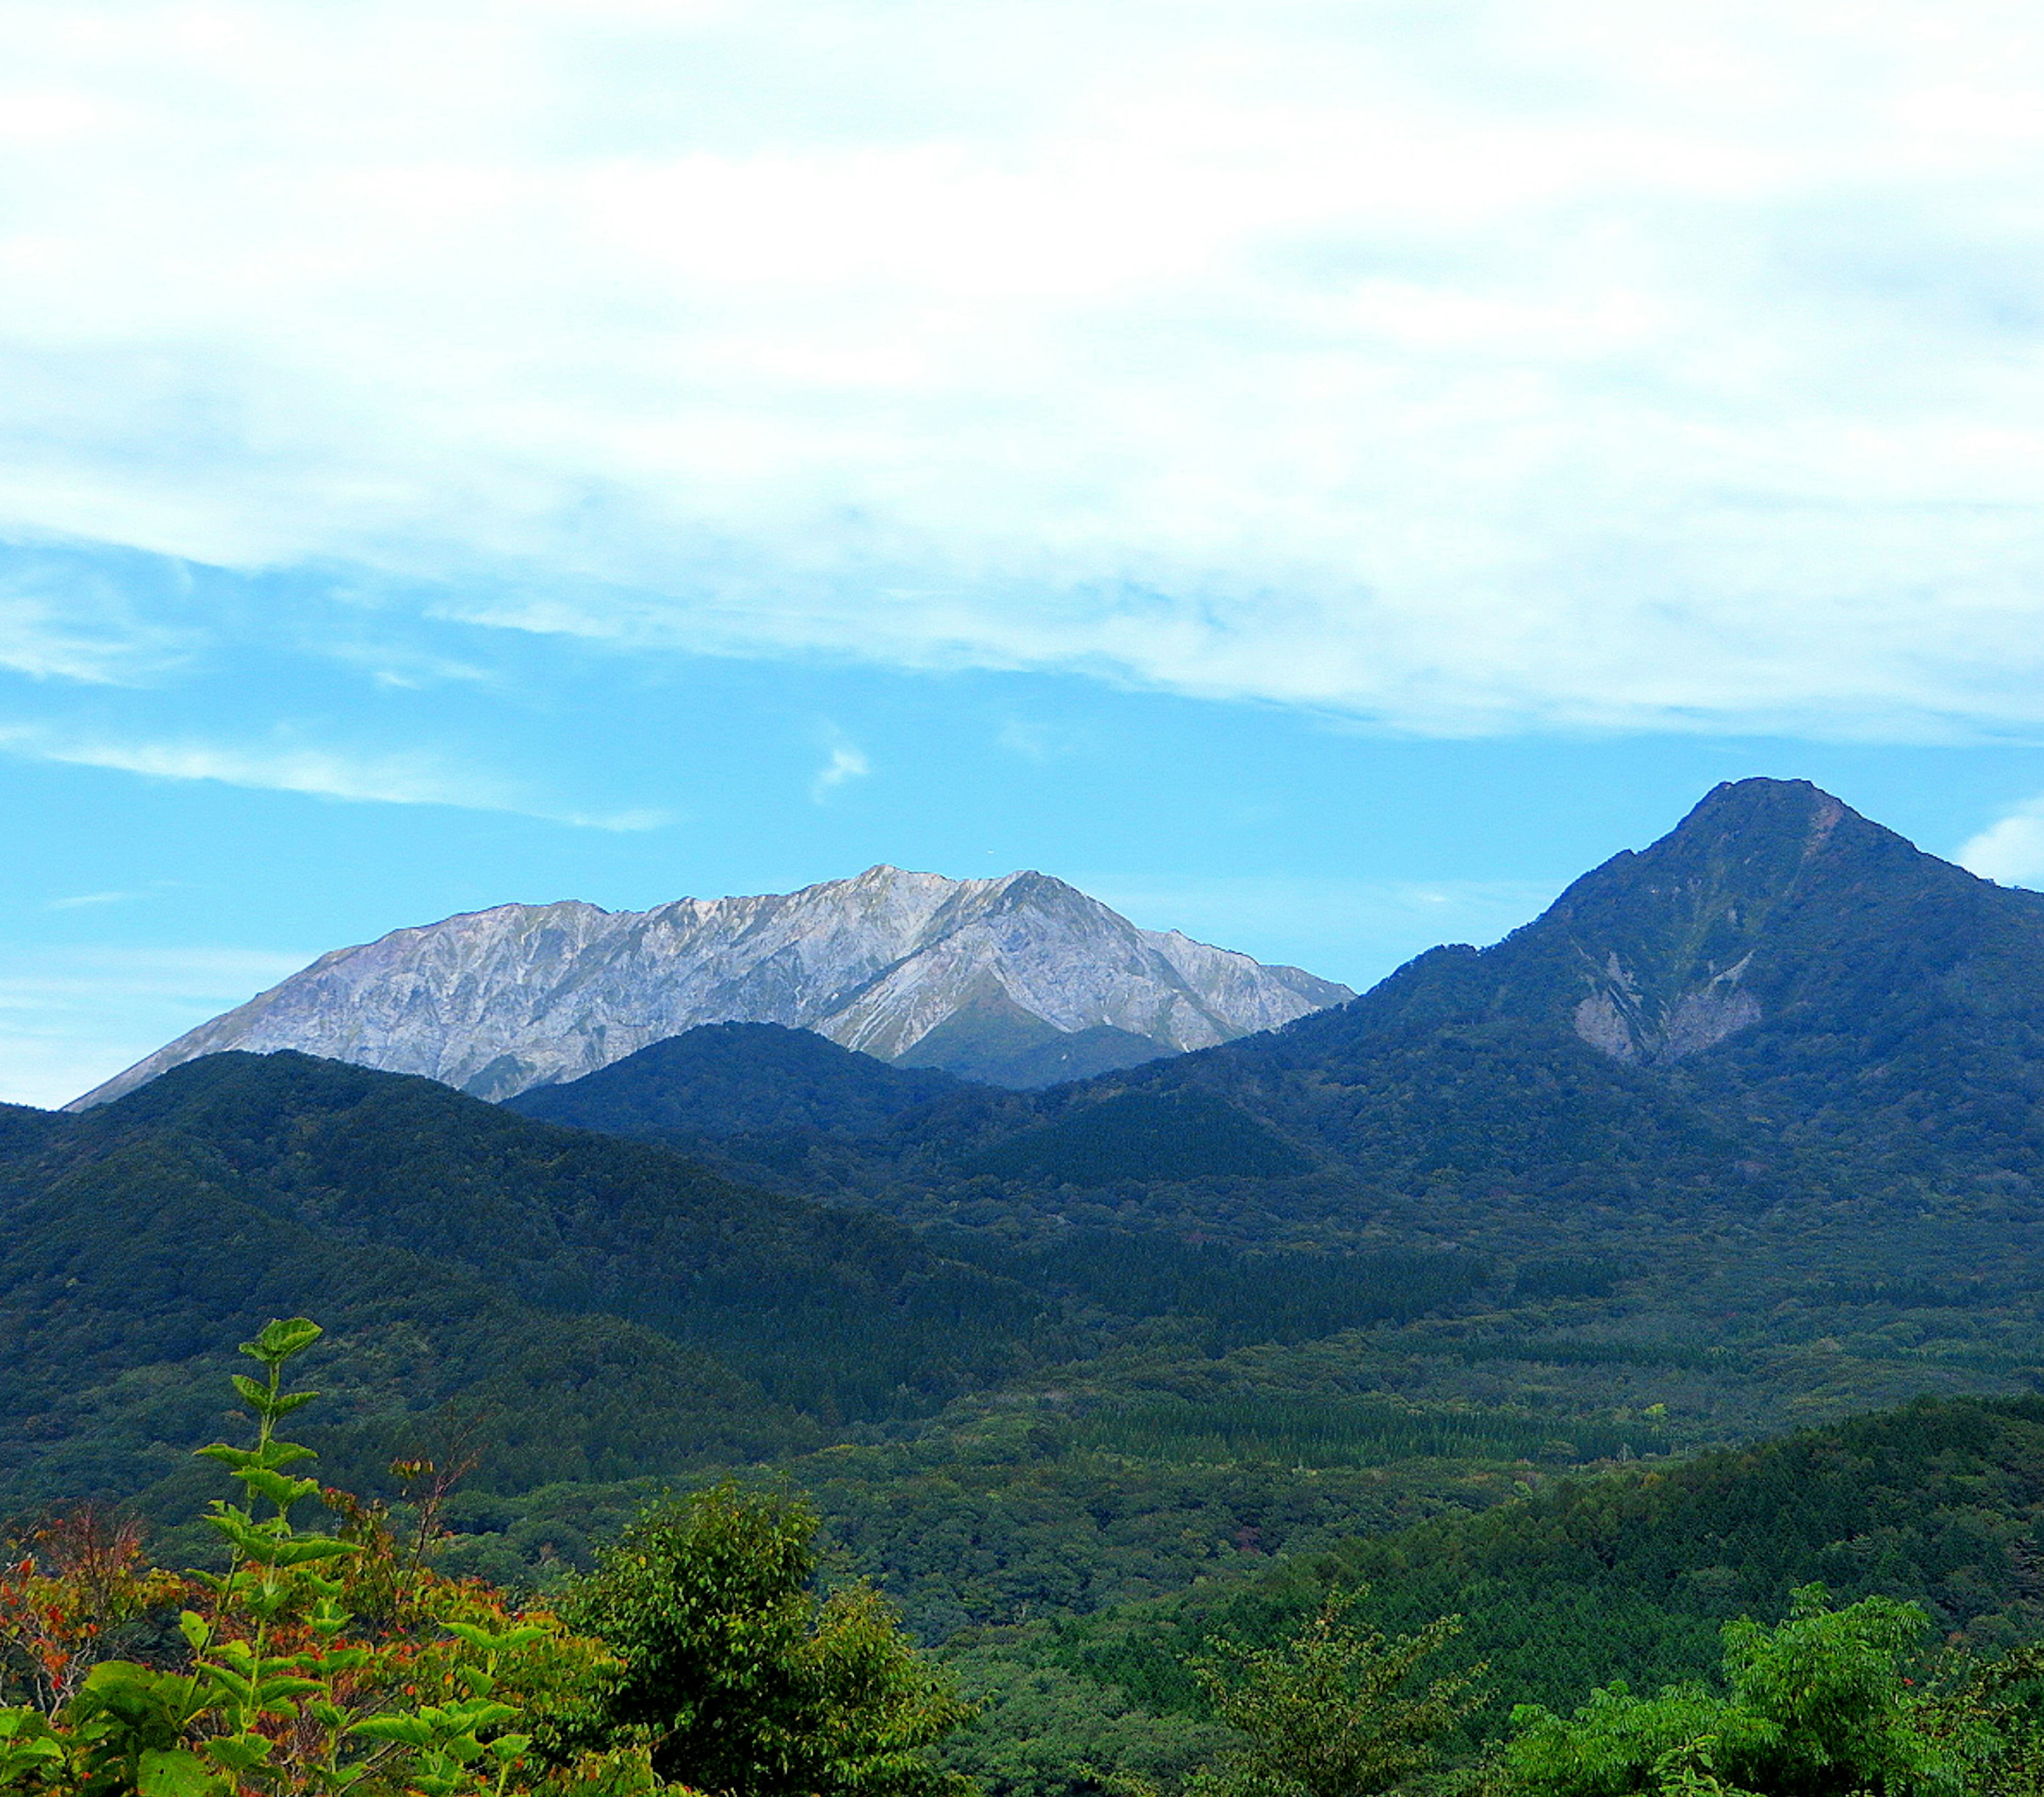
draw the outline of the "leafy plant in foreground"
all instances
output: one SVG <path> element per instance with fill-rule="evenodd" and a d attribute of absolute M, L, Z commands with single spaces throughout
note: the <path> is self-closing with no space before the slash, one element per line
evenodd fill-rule
<path fill-rule="evenodd" d="M 294 1473 L 313 1453 L 278 1435 L 277 1424 L 317 1395 L 282 1389 L 283 1365 L 320 1338 L 317 1324 L 298 1319 L 274 1322 L 244 1349 L 265 1376 L 234 1379 L 258 1426 L 252 1448 L 218 1443 L 200 1451 L 225 1465 L 245 1493 L 243 1503 L 216 1500 L 206 1517 L 231 1548 L 225 1573 L 193 1575 L 201 1594 L 178 1622 L 189 1657 L 174 1669 L 125 1660 L 100 1661 L 76 1680 L 83 1641 L 56 1640 L 40 1690 L 61 1702 L 48 1714 L 30 1706 L 0 1711 L 0 1790 L 36 1797 L 501 1797 L 543 1784 L 619 1797 L 655 1786 L 644 1756 L 613 1742 L 557 1766 L 538 1766 L 532 1733 L 513 1726 L 580 1703 L 620 1668 L 598 1645 L 574 1637 L 544 1612 L 516 1618 L 486 1588 L 444 1581 L 401 1553 L 378 1516 Z M 300 1530 L 291 1513 L 317 1496 L 348 1520 L 341 1534 Z M 129 1603 L 176 1589 L 131 1572 L 116 1567 Z M 352 1599 L 382 1599 L 378 1621 L 361 1627 Z M 67 1599 L 79 1603 L 84 1581 L 73 1576 Z"/>
<path fill-rule="evenodd" d="M 1726 1696 L 1695 1684 L 1668 1687 L 1653 1697 L 1635 1695 L 1620 1682 L 1599 1691 L 1566 1719 L 1536 1706 L 1522 1705 L 1513 1714 L 1515 1735 L 1501 1757 L 1504 1784 L 1515 1797 L 1630 1797 L 1631 1793 L 1760 1792 L 1769 1797 L 1954 1797 L 1977 1784 L 1969 1775 L 1980 1747 L 1939 1722 L 1935 1699 L 1913 1695 L 1904 1661 L 1928 1622 L 1921 1608 L 1877 1595 L 1835 1611 L 1821 1584 L 1796 1591 L 1789 1618 L 1774 1630 L 1742 1618 L 1723 1628 Z"/>

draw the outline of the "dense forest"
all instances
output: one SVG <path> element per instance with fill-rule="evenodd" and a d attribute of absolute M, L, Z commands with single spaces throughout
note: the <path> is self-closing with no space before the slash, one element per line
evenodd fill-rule
<path fill-rule="evenodd" d="M 1413 1641 L 1430 1644 L 1393 1681 L 1439 1760 L 1396 1775 L 1562 1791 L 1598 1729 L 1662 1745 L 1596 1790 L 1742 1788 L 1714 1747 L 1777 1726 L 1750 1680 L 1769 1653 L 1840 1648 L 1950 1693 L 2019 1667 L 2039 1631 L 2044 1314 L 2038 1180 L 2044 903 L 1974 881 L 1794 782 L 1719 790 L 1669 839 L 1586 874 L 1546 916 L 1493 949 L 1435 950 L 1355 1002 L 1267 1035 L 1035 1091 L 994 1089 L 763 1024 L 715 1025 L 499 1108 L 432 1082 L 290 1054 L 209 1055 L 82 1113 L 0 1110 L 0 1500 L 37 1565 L 36 1530 L 94 1504 L 149 1530 L 165 1565 L 206 1565 L 218 1529 L 201 1519 L 232 1346 L 281 1316 L 317 1315 L 320 1401 L 299 1430 L 327 1480 L 397 1528 L 432 1535 L 432 1578 L 489 1590 L 504 1619 L 604 1579 L 630 1531 L 744 1517 L 802 1535 L 779 1559 L 793 1655 L 835 1591 L 863 1590 L 907 1684 L 948 1676 L 969 1706 L 914 1749 L 917 1778 L 969 1775 L 1001 1795 L 1301 1788 L 1254 1757 L 1252 1722 L 1309 1674 L 1365 1687 Z M 1946 1789 L 1893 1738 L 1869 1789 Z M 1965 1657 L 1963 1676 L 1923 1657 L 1938 1641 Z"/>
<path fill-rule="evenodd" d="M 917 1648 L 870 1581 L 828 1563 L 805 1499 L 726 1483 L 643 1504 L 587 1571 L 525 1600 L 445 1570 L 445 1502 L 457 1469 L 415 1461 L 396 1468 L 408 1501 L 370 1504 L 305 1473 L 317 1455 L 280 1426 L 319 1396 L 285 1382 L 323 1331 L 301 1318 L 271 1321 L 240 1350 L 257 1370 L 233 1380 L 248 1415 L 198 1458 L 240 1493 L 206 1503 L 211 1569 L 180 1572 L 151 1563 L 136 1525 L 90 1506 L 59 1507 L 17 1534 L 0 1576 L 0 1787 L 34 1797 L 209 1797 L 317 1790 L 505 1797 L 514 1791 L 646 1796 L 663 1790 L 897 1797 L 1181 1789 L 1190 1797 L 1362 1797 L 1414 1785 L 1516 1797 L 1664 1793 L 2032 1792 L 2044 1768 L 2044 1653 L 2020 1641 L 2038 1586 L 2027 1557 L 2044 1506 L 2044 1401 L 1934 1403 L 1660 1470 L 1606 1477 L 1284 1562 L 1262 1577 L 1097 1616 L 960 1636 L 941 1659 Z"/>

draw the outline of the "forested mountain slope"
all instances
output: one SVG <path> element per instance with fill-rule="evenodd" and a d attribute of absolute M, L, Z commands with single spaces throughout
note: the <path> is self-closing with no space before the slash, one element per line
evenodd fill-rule
<path fill-rule="evenodd" d="M 962 1081 L 936 1068 L 897 1066 L 843 1047 L 813 1032 L 770 1023 L 724 1023 L 701 1026 L 656 1043 L 576 1080 L 533 1089 L 505 1100 L 504 1108 L 536 1119 L 644 1140 L 713 1140 L 738 1135 L 809 1131 L 830 1138 L 874 1135 L 909 1112 L 960 1090 Z"/>
<path fill-rule="evenodd" d="M 1717 788 L 1668 836 L 1640 854 L 1623 853 L 1574 883 L 1542 917 L 1489 950 L 1433 950 L 1339 1012 L 1304 1023 L 1248 1053 L 1306 1066 L 1330 1042 L 1362 1033 L 1511 1019 L 1545 1031 L 1566 1031 L 1616 1060 L 1654 1069 L 1673 1092 L 1703 1102 L 1725 1117 L 1800 1140 L 1846 1143 L 1925 1172 L 1962 1162 L 1973 1173 L 2035 1177 L 2044 1129 L 2044 894 L 1999 887 L 1919 850 L 1805 782 L 1754 780 Z"/>
<path fill-rule="evenodd" d="M 801 1130 L 725 1146 L 733 1162 L 878 1198 L 909 1215 L 933 1214 L 994 1182 L 1009 1196 L 1224 1183 L 1268 1215 L 1333 1218 L 1415 1200 L 1454 1205 L 1493 1196 L 1542 1205 L 1636 1206 L 1727 1215 L 1847 1190 L 1886 1192 L 1911 1209 L 1931 1191 L 2020 1205 L 2036 1202 L 2044 1158 L 2044 895 L 1999 888 L 1925 854 L 1804 782 L 1754 780 L 1716 789 L 1665 839 L 1584 875 L 1543 916 L 1490 949 L 1437 948 L 1351 1003 L 1217 1047 L 1023 1097 L 954 1092 L 865 1134 L 855 1154 L 800 1150 Z"/>
<path fill-rule="evenodd" d="M 1989 1653 L 2035 1638 L 2044 1621 L 2044 1589 L 2035 1569 L 2044 1516 L 2044 1400 L 1931 1400 L 1677 1463 L 1557 1480 L 1522 1499 L 1294 1557 L 1259 1573 L 1246 1569 L 1184 1595 L 961 1642 L 952 1658 L 987 1709 L 950 1755 L 997 1793 L 1047 1797 L 1093 1789 L 1101 1773 L 1163 1776 L 1205 1713 L 1185 1662 L 1218 1637 L 1273 1642 L 1295 1630 L 1332 1588 L 1363 1591 L 1355 1615 L 1389 1631 L 1414 1630 L 1445 1614 L 1463 1616 L 1454 1661 L 1487 1662 L 1489 1700 L 1471 1721 L 1470 1738 L 1502 1732 L 1512 1703 L 1533 1701 L 1566 1711 L 1618 1679 L 1643 1694 L 1678 1681 L 1713 1682 L 1723 1623 L 1742 1615 L 1772 1621 L 1786 1613 L 1791 1589 L 1818 1580 L 1841 1602 L 1876 1594 L 1922 1603 L 1933 1621 L 1929 1647 L 1948 1639 Z"/>
<path fill-rule="evenodd" d="M 869 1211 L 776 1195 L 721 1178 L 674 1151 L 533 1121 L 424 1080 L 286 1053 L 206 1056 L 115 1103 L 75 1115 L 13 1111 L 0 1116 L 0 1347 L 13 1375 L 0 1390 L 0 1511 L 10 1490 L 130 1491 L 175 1462 L 175 1445 L 203 1437 L 204 1419 L 161 1410 L 171 1367 L 277 1314 L 317 1310 L 331 1321 L 344 1416 L 388 1438 L 402 1371 L 432 1362 L 420 1391 L 500 1411 L 490 1477 L 501 1488 L 669 1470 L 710 1453 L 741 1461 L 813 1446 L 850 1425 L 926 1416 L 950 1400 L 1090 1351 L 1147 1317 L 1183 1317 L 1219 1342 L 1300 1338 L 1469 1303 L 1489 1272 L 1470 1256 L 1247 1257 L 1155 1237 L 1086 1236 L 1054 1251 L 1020 1254 L 968 1231 L 920 1234 Z"/>
<path fill-rule="evenodd" d="M 116 1104 L 79 1115 L 13 1115 L 0 1141 L 0 1449 L 13 1473 L 48 1456 L 71 1466 L 124 1405 L 137 1429 L 166 1369 L 275 1315 L 317 1308 L 336 1326 L 341 1378 L 371 1413 L 402 1371 L 431 1363 L 423 1389 L 478 1401 L 509 1377 L 546 1389 L 495 1430 L 501 1458 L 526 1480 L 662 1469 L 708 1448 L 755 1453 L 816 1439 L 813 1417 L 917 1412 L 1012 1371 L 1043 1324 L 1044 1300 L 999 1275 L 942 1255 L 885 1219 L 768 1195 L 721 1181 L 674 1154 L 523 1120 L 431 1081 L 285 1054 L 209 1056 Z M 158 1443 L 202 1432 L 203 1420 L 148 1423 Z M 134 1475 L 110 1466 L 86 1488 L 117 1490 Z"/>

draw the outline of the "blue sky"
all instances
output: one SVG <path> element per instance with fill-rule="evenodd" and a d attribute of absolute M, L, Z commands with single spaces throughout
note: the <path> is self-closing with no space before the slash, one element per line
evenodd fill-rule
<path fill-rule="evenodd" d="M 1135 916 L 1359 984 L 1435 940 L 1493 939 L 1592 862 L 1661 833 L 1717 778 L 1798 774 L 1992 877 L 2044 882 L 2044 26 L 2014 6 L 1718 6 L 1679 19 L 1610 4 L 0 4 L 0 801 L 13 851 L 0 873 L 0 1097 L 57 1103 L 329 946 L 475 905 L 575 894 L 613 906 L 797 885 L 886 860 L 962 876 L 1041 866 Z"/>

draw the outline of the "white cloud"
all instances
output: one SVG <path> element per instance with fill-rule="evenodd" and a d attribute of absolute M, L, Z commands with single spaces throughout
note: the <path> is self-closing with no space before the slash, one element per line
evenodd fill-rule
<path fill-rule="evenodd" d="M 2044 886 L 2044 797 L 2014 811 L 1966 842 L 1955 857 L 1959 864 L 1980 877 L 2010 885 Z"/>
<path fill-rule="evenodd" d="M 810 782 L 809 794 L 813 801 L 821 804 L 832 790 L 851 780 L 865 778 L 871 772 L 869 762 L 863 751 L 849 743 L 839 739 L 829 745 L 828 759 Z"/>
<path fill-rule="evenodd" d="M 612 643 L 757 655 L 819 650 L 915 665 L 1079 668 L 1184 690 L 1317 705 L 1429 731 L 1650 724 L 1931 735 L 2044 723 L 2044 326 L 2032 273 L 2044 250 L 2044 19 L 2004 1 L 1624 9 L 1586 0 L 1447 0 L 1438 6 L 801 0 L 655 8 L 625 0 L 313 7 L 286 0 L 1 0 L 0 175 L 12 198 L 0 239 L 0 524 L 244 566 L 319 560 L 448 583 L 448 612 Z M 113 664 L 33 616 L 15 664 L 99 679 Z"/>
<path fill-rule="evenodd" d="M 128 592 L 112 574 L 79 564 L 46 563 L 31 556 L 16 562 L 0 579 L 0 667 L 40 680 L 54 679 L 104 685 L 140 685 L 160 679 L 187 660 L 197 645 L 193 632 L 148 616 L 144 597 Z"/>
<path fill-rule="evenodd" d="M 617 832 L 658 829 L 672 820 L 670 812 L 637 808 L 601 814 L 558 808 L 489 776 L 445 766 L 422 755 L 358 755 L 321 747 L 286 744 L 230 745 L 190 739 L 152 741 L 60 734 L 38 726 L 0 724 L 0 751 L 29 759 L 118 770 L 156 778 L 211 781 L 257 789 L 294 793 L 352 801 L 446 806 L 465 809 L 511 812 L 569 825 Z"/>

